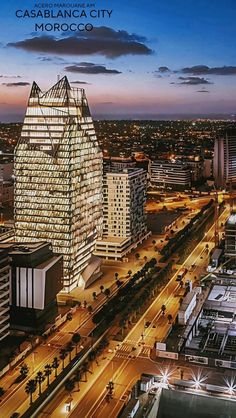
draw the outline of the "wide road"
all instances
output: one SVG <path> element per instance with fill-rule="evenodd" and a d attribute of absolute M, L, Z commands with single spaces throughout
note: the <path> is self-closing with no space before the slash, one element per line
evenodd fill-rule
<path fill-rule="evenodd" d="M 115 346 L 116 354 L 110 354 L 111 358 L 110 362 L 107 366 L 107 375 L 102 372 L 102 377 L 96 366 L 94 372 L 98 376 L 95 381 L 96 405 L 92 406 L 95 408 L 99 399 L 101 400 L 105 394 L 105 387 L 109 380 L 108 375 L 117 363 L 117 359 L 125 357 L 127 362 L 135 361 L 133 358 L 131 361 L 129 356 L 137 356 L 141 355 L 148 356 L 155 341 L 164 341 L 168 333 L 171 326 L 167 318 L 170 313 L 174 321 L 179 310 L 179 300 L 183 293 L 183 289 L 180 288 L 180 284 L 176 280 L 178 272 L 181 268 L 185 267 L 190 270 L 186 276 L 185 280 L 190 279 L 194 282 L 198 280 L 199 275 L 204 272 L 208 262 L 209 252 L 214 246 L 214 225 L 206 232 L 204 237 L 195 248 L 182 265 L 178 266 L 178 270 L 173 275 L 169 282 L 129 333 L 121 344 L 113 343 L 112 346 Z M 89 408 L 90 400 L 85 393 L 90 385 L 86 384 L 81 393 L 77 393 L 73 407 L 78 416 L 86 416 L 91 417 Z M 43 417 L 45 413 L 53 417 L 60 417 L 62 413 L 65 413 L 65 402 L 68 397 L 67 393 L 62 391 L 44 411 L 44 413 L 39 416 Z M 219 225 L 224 224 L 229 214 L 229 210 L 226 208 L 219 218 Z M 161 307 L 164 303 L 166 307 L 165 315 L 162 316 Z M 123 369 L 117 369 L 117 373 L 123 374 Z M 145 328 L 146 321 L 150 322 L 149 328 Z M 208 252 L 205 245 L 208 244 Z M 86 411 L 87 415 L 83 415 Z M 126 372 L 126 365 L 124 369 Z"/>

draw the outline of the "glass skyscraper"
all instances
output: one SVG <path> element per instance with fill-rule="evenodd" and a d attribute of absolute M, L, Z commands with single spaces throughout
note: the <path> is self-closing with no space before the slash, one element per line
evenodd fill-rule
<path fill-rule="evenodd" d="M 71 87 L 65 76 L 44 94 L 34 81 L 24 121 L 21 137 L 15 151 L 15 232 L 17 241 L 46 241 L 51 242 L 55 253 L 64 254 L 64 290 L 69 291 L 75 287 L 82 285 L 81 272 L 88 266 L 94 247 L 96 237 L 101 235 L 102 225 L 102 155 L 99 149 L 90 112 L 84 90 Z"/>

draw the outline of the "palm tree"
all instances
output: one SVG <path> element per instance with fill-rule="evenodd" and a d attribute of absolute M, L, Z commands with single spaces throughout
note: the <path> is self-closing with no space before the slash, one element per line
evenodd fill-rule
<path fill-rule="evenodd" d="M 163 304 L 161 308 L 162 314 L 164 315 L 166 310 L 166 306 Z"/>
<path fill-rule="evenodd" d="M 82 370 L 85 376 L 85 380 L 87 383 L 87 373 L 89 369 L 88 368 L 88 363 L 89 362 L 85 361 L 84 362 L 82 365 Z"/>
<path fill-rule="evenodd" d="M 66 350 L 69 354 L 69 361 L 71 362 L 72 359 L 71 354 L 74 348 L 72 342 L 69 342 L 66 347 Z"/>
<path fill-rule="evenodd" d="M 91 305 L 89 305 L 87 309 L 90 315 L 92 313 L 93 309 Z"/>
<path fill-rule="evenodd" d="M 23 380 L 25 377 L 27 377 L 27 376 L 29 372 L 29 368 L 27 364 L 23 364 L 20 369 L 20 374 Z"/>
<path fill-rule="evenodd" d="M 123 318 L 119 321 L 119 325 L 121 328 L 121 333 L 123 337 L 123 335 L 126 323 L 125 319 Z"/>
<path fill-rule="evenodd" d="M 128 272 L 129 278 L 132 274 L 132 271 L 130 270 L 128 270 Z"/>
<path fill-rule="evenodd" d="M 47 386 L 49 386 L 50 382 L 50 376 L 52 372 L 52 366 L 50 364 L 46 364 L 48 365 L 45 365 L 44 369 L 44 373 L 47 378 Z"/>
<path fill-rule="evenodd" d="M 52 367 L 55 371 L 55 379 L 57 376 L 57 370 L 59 367 L 60 362 L 59 361 L 58 357 L 54 357 L 52 364 Z"/>
<path fill-rule="evenodd" d="M 115 274 L 115 278 L 117 281 L 119 274 L 117 271 Z"/>
<path fill-rule="evenodd" d="M 106 290 L 105 288 L 104 294 L 105 294 L 108 299 L 110 295 L 110 290 L 108 287 Z"/>
<path fill-rule="evenodd" d="M 167 318 L 169 323 L 170 325 L 172 320 L 173 319 L 171 314 L 168 314 Z"/>
<path fill-rule="evenodd" d="M 30 405 L 32 405 L 33 401 L 33 394 L 36 390 L 37 386 L 37 384 L 36 380 L 32 379 L 29 379 L 25 387 L 25 391 L 30 397 Z"/>
<path fill-rule="evenodd" d="M 104 289 L 104 287 L 105 286 L 101 285 L 100 286 L 101 293 L 103 293 Z"/>
<path fill-rule="evenodd" d="M 77 347 L 79 343 L 81 340 L 81 335 L 78 333 L 74 333 L 71 340 L 74 345 L 75 345 L 76 351 L 76 356 L 77 354 Z"/>
<path fill-rule="evenodd" d="M 79 383 L 81 379 L 82 375 L 82 373 L 81 368 L 78 368 L 75 373 L 75 375 L 74 379 L 77 383 L 77 389 L 80 390 L 79 387 Z"/>
<path fill-rule="evenodd" d="M 45 379 L 45 377 L 42 371 L 39 371 L 36 376 L 36 379 L 35 379 L 39 386 L 39 396 L 40 396 L 42 392 L 41 393 L 41 388 L 42 384 Z"/>
<path fill-rule="evenodd" d="M 60 358 L 62 361 L 62 368 L 64 371 L 64 362 L 66 358 L 68 353 L 67 352 L 65 349 L 66 348 L 62 348 L 60 351 Z"/>
<path fill-rule="evenodd" d="M 94 300 L 98 299 L 97 298 L 97 293 L 94 291 L 92 294 Z"/>
<path fill-rule="evenodd" d="M 73 390 L 75 386 L 75 384 L 74 380 L 68 379 L 65 382 L 65 390 L 70 393 L 71 396 L 71 393 Z"/>

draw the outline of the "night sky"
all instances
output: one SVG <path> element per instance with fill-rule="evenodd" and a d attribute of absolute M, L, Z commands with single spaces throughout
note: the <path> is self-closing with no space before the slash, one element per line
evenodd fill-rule
<path fill-rule="evenodd" d="M 235 0 L 164 0 L 129 0 L 125 1 L 111 0 L 95 0 L 93 9 L 113 10 L 110 18 L 88 19 L 52 19 L 15 18 L 15 10 L 42 10 L 46 8 L 35 8 L 35 2 L 31 0 L 13 0 L 1 4 L 0 85 L 0 121 L 19 121 L 23 116 L 32 81 L 35 80 L 44 91 L 55 83 L 58 75 L 67 75 L 73 86 L 85 88 L 93 114 L 100 117 L 151 117 L 158 118 L 164 114 L 181 114 L 184 118 L 185 114 L 236 114 L 236 4 Z M 90 32 L 35 32 L 35 23 L 84 23 L 91 22 L 95 28 Z M 80 1 L 64 1 L 63 3 L 84 3 Z M 88 12 L 92 9 L 84 8 Z"/>

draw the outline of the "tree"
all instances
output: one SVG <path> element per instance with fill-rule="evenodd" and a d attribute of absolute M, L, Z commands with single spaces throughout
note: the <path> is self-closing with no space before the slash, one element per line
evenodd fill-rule
<path fill-rule="evenodd" d="M 27 377 L 27 376 L 29 372 L 29 368 L 27 364 L 23 364 L 20 369 L 20 374 L 22 378 L 22 380 Z"/>
<path fill-rule="evenodd" d="M 82 375 L 82 371 L 81 368 L 78 368 L 75 373 L 74 379 L 77 383 L 77 389 L 80 390 L 79 387 L 79 383 L 81 379 Z"/>
<path fill-rule="evenodd" d="M 121 327 L 121 333 L 123 337 L 123 335 L 126 323 L 126 321 L 123 317 L 119 322 L 119 326 Z"/>
<path fill-rule="evenodd" d="M 92 313 L 93 309 L 93 308 L 90 304 L 87 309 L 90 315 Z"/>
<path fill-rule="evenodd" d="M 66 317 L 68 321 L 71 321 L 72 319 L 72 314 L 70 311 L 67 315 L 67 317 Z"/>
<path fill-rule="evenodd" d="M 25 391 L 30 397 L 30 405 L 32 405 L 33 401 L 33 394 L 36 390 L 37 386 L 37 384 L 36 380 L 32 379 L 30 379 L 27 383 L 25 387 Z"/>
<path fill-rule="evenodd" d="M 85 361 L 84 362 L 82 365 L 82 371 L 83 371 L 85 378 L 86 383 L 87 381 L 87 373 L 89 369 L 88 367 L 88 363 L 89 362 Z"/>
<path fill-rule="evenodd" d="M 87 306 L 87 301 L 85 299 L 83 303 L 85 309 Z"/>
<path fill-rule="evenodd" d="M 47 378 L 47 386 L 49 386 L 50 382 L 50 376 L 52 373 L 52 366 L 50 364 L 46 364 L 44 368 L 44 373 Z"/>
<path fill-rule="evenodd" d="M 144 256 L 144 261 L 147 262 L 147 256 Z"/>
<path fill-rule="evenodd" d="M 94 291 L 92 294 L 94 300 L 98 299 L 97 298 L 97 293 Z"/>
<path fill-rule="evenodd" d="M 60 351 L 60 358 L 62 361 L 62 368 L 64 371 L 64 362 L 66 358 L 68 353 L 67 352 L 65 349 L 66 348 L 62 348 Z"/>
<path fill-rule="evenodd" d="M 104 289 L 104 287 L 105 286 L 101 285 L 100 286 L 101 293 L 103 293 Z"/>
<path fill-rule="evenodd" d="M 54 357 L 52 364 L 52 367 L 55 371 L 55 379 L 57 376 L 57 370 L 59 367 L 60 362 L 59 361 L 58 357 Z"/>
<path fill-rule="evenodd" d="M 40 396 L 42 392 L 41 391 L 42 384 L 45 379 L 45 377 L 42 371 L 39 371 L 36 376 L 36 379 L 35 379 L 39 386 L 39 396 Z"/>
<path fill-rule="evenodd" d="M 105 294 L 108 299 L 110 295 L 110 290 L 108 287 L 106 290 L 105 288 L 104 294 Z"/>
<path fill-rule="evenodd" d="M 132 271 L 130 270 L 128 270 L 128 276 L 130 277 L 132 275 Z"/>
<path fill-rule="evenodd" d="M 169 323 L 170 325 L 172 320 L 173 319 L 171 314 L 168 314 L 167 318 Z"/>
<path fill-rule="evenodd" d="M 5 391 L 2 386 L 1 388 L 0 386 L 0 397 L 2 397 L 4 395 Z"/>
<path fill-rule="evenodd" d="M 136 253 L 135 256 L 138 261 L 140 257 L 140 254 L 138 253 Z"/>
<path fill-rule="evenodd" d="M 115 274 L 115 278 L 117 281 L 119 274 L 117 271 Z"/>
<path fill-rule="evenodd" d="M 65 390 L 71 394 L 71 393 L 75 387 L 75 385 L 74 380 L 68 379 L 65 382 Z"/>
<path fill-rule="evenodd" d="M 162 314 L 164 315 L 166 310 L 166 306 L 163 304 L 161 308 Z"/>
<path fill-rule="evenodd" d="M 122 284 L 123 282 L 118 279 L 116 282 L 117 287 L 119 288 Z"/>
<path fill-rule="evenodd" d="M 81 340 L 81 335 L 78 333 L 74 333 L 71 340 L 72 342 L 73 345 L 74 343 L 76 350 L 76 356 L 77 354 L 77 347 Z"/>
<path fill-rule="evenodd" d="M 72 357 L 71 359 L 71 354 L 74 348 L 73 344 L 70 342 L 69 342 L 66 347 L 66 350 L 69 354 L 69 360 L 71 363 Z"/>
<path fill-rule="evenodd" d="M 152 243 L 155 247 L 156 241 L 156 240 L 152 240 Z"/>

